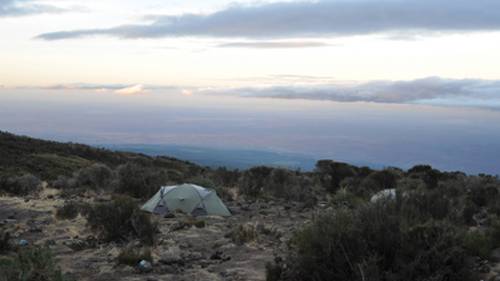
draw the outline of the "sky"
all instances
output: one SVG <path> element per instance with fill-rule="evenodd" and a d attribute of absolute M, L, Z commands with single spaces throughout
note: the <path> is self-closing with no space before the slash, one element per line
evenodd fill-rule
<path fill-rule="evenodd" d="M 181 0 L 158 1 L 106 0 L 0 0 L 0 129 L 51 139 L 92 143 L 168 143 L 291 151 L 323 158 L 407 166 L 423 162 L 447 169 L 461 169 L 472 172 L 500 173 L 500 23 L 500 2 L 496 0 L 351 0 L 279 1 Z"/>

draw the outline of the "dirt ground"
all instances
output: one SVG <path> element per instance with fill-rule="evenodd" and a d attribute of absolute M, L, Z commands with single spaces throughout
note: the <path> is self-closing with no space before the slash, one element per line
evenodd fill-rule
<path fill-rule="evenodd" d="M 139 280 L 179 280 L 241 280 L 258 281 L 265 280 L 265 265 L 286 249 L 288 241 L 295 230 L 311 220 L 315 211 L 302 209 L 300 205 L 281 202 L 226 202 L 234 216 L 226 218 L 218 217 L 198 217 L 205 221 L 205 226 L 198 228 L 194 226 L 177 230 L 175 226 L 188 218 L 184 215 L 177 214 L 174 218 L 157 218 L 159 227 L 158 241 L 152 249 L 153 261 L 153 268 L 151 272 L 141 273 L 137 268 L 124 265 L 118 265 L 116 259 L 120 251 L 127 244 L 106 243 L 96 240 L 86 224 L 86 219 L 80 216 L 72 220 L 59 220 L 55 218 L 56 207 L 63 205 L 64 200 L 60 198 L 57 190 L 46 188 L 37 198 L 0 197 L 0 223 L 10 231 L 16 241 L 24 239 L 33 244 L 50 246 L 59 262 L 61 269 L 78 280 L 86 281 Z M 256 236 L 244 243 L 237 243 L 227 235 L 240 227 L 252 230 Z"/>

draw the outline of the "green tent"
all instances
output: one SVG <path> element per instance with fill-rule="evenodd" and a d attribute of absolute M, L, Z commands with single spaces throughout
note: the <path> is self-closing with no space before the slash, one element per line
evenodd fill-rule
<path fill-rule="evenodd" d="M 148 201 L 142 206 L 142 210 L 162 215 L 179 210 L 195 216 L 204 215 L 208 215 L 231 216 L 230 212 L 218 196 L 214 190 L 209 189 L 193 184 L 184 184 L 180 185 L 168 186 L 161 187 L 159 191 Z"/>

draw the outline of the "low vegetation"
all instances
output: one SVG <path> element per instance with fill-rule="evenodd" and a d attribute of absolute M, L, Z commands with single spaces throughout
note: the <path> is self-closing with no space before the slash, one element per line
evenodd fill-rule
<path fill-rule="evenodd" d="M 118 264 L 122 264 L 132 266 L 137 266 L 137 265 L 140 261 L 145 260 L 151 262 L 152 262 L 151 248 L 147 248 L 127 247 L 126 247 L 126 248 L 122 249 L 119 254 L 117 258 L 117 260 Z"/>
<path fill-rule="evenodd" d="M 156 233 L 156 226 L 152 221 L 150 215 L 139 210 L 137 201 L 127 196 L 116 196 L 112 201 L 104 203 L 98 203 L 91 207 L 86 216 L 90 227 L 102 237 L 105 241 L 126 241 L 131 237 L 140 239 L 146 244 L 150 245 L 154 244 Z"/>
<path fill-rule="evenodd" d="M 303 221 L 310 220 L 304 213 L 316 215 L 296 232 L 278 229 L 279 236 L 269 229 L 261 229 L 253 222 L 240 222 L 224 230 L 226 237 L 239 246 L 249 243 L 266 241 L 280 246 L 275 262 L 267 264 L 267 280 L 313 281 L 334 280 L 384 281 L 409 280 L 425 281 L 436 280 L 478 280 L 478 265 L 483 266 L 500 247 L 500 181 L 497 176 L 481 175 L 469 175 L 459 172 L 442 172 L 427 165 L 418 165 L 406 171 L 396 168 L 377 170 L 329 160 L 319 160 L 314 171 L 304 172 L 263 166 L 241 171 L 223 168 L 211 169 L 165 157 L 151 157 L 139 154 L 116 152 L 73 144 L 60 144 L 0 133 L 0 191 L 1 195 L 26 196 L 28 201 L 43 188 L 42 180 L 61 191 L 61 196 L 66 199 L 64 205 L 56 209 L 56 219 L 71 220 L 81 214 L 101 243 L 113 242 L 119 245 L 135 245 L 123 248 L 117 259 L 119 264 L 135 265 L 142 260 L 151 261 L 151 248 L 156 246 L 158 228 L 150 215 L 139 210 L 138 206 L 157 191 L 160 186 L 188 182 L 215 189 L 224 202 L 235 201 L 230 205 L 248 217 L 267 216 L 272 213 L 282 217 L 292 214 Z M 48 249 L 35 247 L 16 250 L 7 231 L 0 231 L 0 266 L 0 281 L 8 280 L 39 281 L 65 280 Z M 170 225 L 170 231 L 183 231 L 189 228 L 213 228 L 205 224 L 211 220 L 174 215 L 170 217 L 178 221 Z M 273 206 L 272 211 L 258 209 L 262 206 Z M 373 196 L 388 191 L 392 196 Z"/>
<path fill-rule="evenodd" d="M 13 257 L 0 257 L 0 281 L 69 281 L 69 279 L 65 277 L 57 265 L 50 249 L 45 247 L 32 247 L 20 249 Z"/>
<path fill-rule="evenodd" d="M 35 176 L 31 174 L 25 174 L 18 176 L 10 176 L 12 177 L 4 176 L 0 177 L 0 192 L 18 196 L 24 196 L 38 193 L 42 187 L 42 183 L 40 179 Z"/>

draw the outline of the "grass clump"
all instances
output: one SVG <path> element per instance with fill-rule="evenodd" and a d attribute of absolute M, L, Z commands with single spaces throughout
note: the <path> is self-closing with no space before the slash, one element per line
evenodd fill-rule
<path fill-rule="evenodd" d="M 0 178 L 0 191 L 9 194 L 17 196 L 24 196 L 32 194 L 37 194 L 42 188 L 42 181 L 37 177 L 31 174 L 25 174 L 21 176 L 4 177 L 6 176 Z"/>
<path fill-rule="evenodd" d="M 469 256 L 463 244 L 463 235 L 461 230 L 446 220 L 407 221 L 398 202 L 384 202 L 384 204 L 366 204 L 355 209 L 339 208 L 332 212 L 321 215 L 310 225 L 299 231 L 291 242 L 292 248 L 288 254 L 286 263 L 269 265 L 267 277 L 269 281 L 284 280 L 296 281 L 347 280 L 372 280 L 376 281 L 417 280 L 474 280 L 467 260 Z"/>
<path fill-rule="evenodd" d="M 126 196 L 117 196 L 111 202 L 99 203 L 91 207 L 86 216 L 89 224 L 92 229 L 100 234 L 102 238 L 108 241 L 126 240 L 131 237 L 139 238 L 145 243 L 149 245 L 153 244 L 155 240 L 156 230 L 156 226 L 151 220 L 150 215 L 140 211 L 135 200 Z"/>
<path fill-rule="evenodd" d="M 45 247 L 29 247 L 31 248 L 21 249 L 14 257 L 0 258 L 0 281 L 66 281 L 68 280 L 57 266 L 52 253 L 49 248 Z"/>
<path fill-rule="evenodd" d="M 132 266 L 136 266 L 140 261 L 145 260 L 151 262 L 152 262 L 152 259 L 151 252 L 150 248 L 143 248 L 129 247 L 125 247 L 119 254 L 117 258 L 117 260 L 118 264 L 122 264 Z"/>
<path fill-rule="evenodd" d="M 233 242 L 239 245 L 242 245 L 249 242 L 257 240 L 258 236 L 257 227 L 253 224 L 247 223 L 245 224 L 240 224 L 233 229 L 226 237 L 230 238 Z"/>
<path fill-rule="evenodd" d="M 77 217 L 79 213 L 79 207 L 77 203 L 73 201 L 68 201 L 70 202 L 64 202 L 66 203 L 62 206 L 56 209 L 56 218 L 58 219 L 65 220 L 69 220 L 73 219 Z"/>
<path fill-rule="evenodd" d="M 5 230 L 1 229 L 0 230 L 0 254 L 8 252 L 10 250 L 11 250 L 12 245 L 11 244 L 11 238 L 10 233 Z"/>

